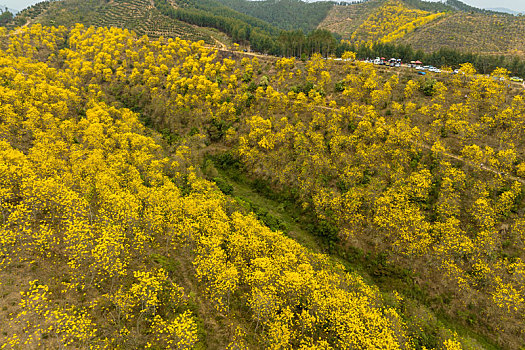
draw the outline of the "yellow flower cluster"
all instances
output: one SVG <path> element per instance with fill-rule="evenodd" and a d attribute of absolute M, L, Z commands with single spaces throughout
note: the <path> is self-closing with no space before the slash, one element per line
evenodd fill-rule
<path fill-rule="evenodd" d="M 439 298 L 454 295 L 454 306 L 466 310 L 473 308 L 485 317 L 476 320 L 482 325 L 498 324 L 505 342 L 520 339 L 524 331 L 524 262 L 525 223 L 518 218 L 523 190 L 520 179 L 507 176 L 520 170 L 523 121 L 525 100 L 521 94 L 510 94 L 500 72 L 494 77 L 477 76 L 470 65 L 463 65 L 461 73 L 442 82 L 423 79 L 405 82 L 396 75 L 386 76 L 369 64 L 349 61 L 339 62 L 315 56 L 305 64 L 289 59 L 224 59 L 202 44 L 176 39 L 151 40 L 116 28 L 47 28 L 37 25 L 4 35 L 0 41 L 0 269 L 17 280 L 22 301 L 0 340 L 7 347 L 19 347 L 26 341 L 46 347 L 107 348 L 192 348 L 207 337 L 217 340 L 226 332 L 223 348 L 256 344 L 265 348 L 312 348 L 411 349 L 424 339 L 409 324 L 401 297 L 387 303 L 382 293 L 325 256 L 313 253 L 281 233 L 270 230 L 200 175 L 204 153 L 227 150 L 252 177 L 270 179 L 277 188 L 292 188 L 295 197 L 326 237 L 343 250 L 349 245 L 385 255 L 391 261 L 436 285 Z M 437 341 L 442 348 L 458 349 L 463 340 L 446 333 Z M 407 23 L 428 14 L 406 13 Z M 28 284 L 38 277 L 42 285 Z"/>
<path fill-rule="evenodd" d="M 22 293 L 20 304 L 0 337 L 3 348 L 39 347 L 102 348 L 168 348 L 191 349 L 201 340 L 194 295 L 206 296 L 217 312 L 233 321 L 239 309 L 251 315 L 246 325 L 263 347 L 382 348 L 412 348 L 412 344 L 399 311 L 385 304 L 380 291 L 366 284 L 362 278 L 329 261 L 325 256 L 314 254 L 284 235 L 270 230 L 256 219 L 231 208 L 231 202 L 213 184 L 198 177 L 191 165 L 200 135 L 193 135 L 176 147 L 171 158 L 166 157 L 158 134 L 143 126 L 138 114 L 121 106 L 129 99 L 137 98 L 137 87 L 148 89 L 143 98 L 160 99 L 165 112 L 178 118 L 161 122 L 167 127 L 184 131 L 205 121 L 217 123 L 235 119 L 242 105 L 246 106 L 247 94 L 234 94 L 243 75 L 234 60 L 220 60 L 200 43 L 171 40 L 152 41 L 118 29 L 75 28 L 70 31 L 38 26 L 2 37 L 0 56 L 0 207 L 2 214 L 0 233 L 1 269 L 15 277 Z M 252 74 L 258 64 L 255 58 L 243 65 Z M 26 280 L 28 275 L 41 275 L 42 284 Z M 267 98 L 284 99 L 275 89 Z M 245 343 L 238 330 L 234 344 Z M 112 89 L 125 89 L 121 95 L 111 95 Z M 318 74 L 313 64 L 308 74 Z M 52 53 L 37 48 L 55 48 Z M 322 97 L 313 93 L 304 99 Z M 261 87 L 254 94 L 266 94 Z"/>

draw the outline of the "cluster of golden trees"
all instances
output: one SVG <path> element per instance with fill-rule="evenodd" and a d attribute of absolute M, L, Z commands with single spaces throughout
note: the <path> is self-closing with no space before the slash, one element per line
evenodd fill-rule
<path fill-rule="evenodd" d="M 249 82 L 260 65 L 257 60 L 216 60 L 216 53 L 199 44 L 176 39 L 152 41 L 120 29 L 50 28 L 37 25 L 15 32 L 1 33 L 0 72 L 0 265 L 2 297 L 17 301 L 4 304 L 1 349 L 53 347 L 88 348 L 167 348 L 190 349 L 211 339 L 225 341 L 222 346 L 234 349 L 249 347 L 319 349 L 342 348 L 414 348 L 413 336 L 402 316 L 402 298 L 398 295 L 387 303 L 382 293 L 325 256 L 312 253 L 282 233 L 271 231 L 249 214 L 244 213 L 212 183 L 199 177 L 195 161 L 204 144 L 213 140 L 221 121 L 256 127 L 246 138 L 261 137 L 274 122 L 262 117 L 240 118 L 253 98 L 277 115 L 288 102 L 292 111 L 314 106 L 303 92 L 291 99 L 269 86 L 250 93 Z M 169 157 L 160 135 L 142 125 L 138 114 L 122 106 L 130 103 L 151 116 L 149 121 L 182 133 L 195 127 L 209 130 L 208 134 L 190 132 L 175 145 Z M 330 74 L 318 68 L 322 61 L 318 56 L 306 69 L 309 78 L 329 83 Z M 451 332 L 442 339 L 443 348 L 456 349 L 461 345 Z M 260 152 L 272 152 L 270 133 Z M 234 140 L 239 132 L 228 128 L 223 136 Z M 216 325 L 207 335 L 203 325 Z M 261 154 L 260 167 L 268 167 Z M 294 68 L 293 60 L 282 67 Z"/>
<path fill-rule="evenodd" d="M 219 59 L 216 52 L 199 43 L 175 39 L 150 40 L 124 30 L 77 27 L 70 29 L 35 26 L 0 35 L 0 160 L 0 265 L 3 272 L 11 274 L 22 293 L 1 342 L 6 349 L 31 344 L 35 346 L 190 348 L 212 336 L 202 336 L 208 318 L 220 318 L 225 347 L 316 348 L 412 348 L 424 341 L 406 314 L 407 305 L 397 293 L 385 295 L 328 258 L 311 252 L 279 232 L 271 231 L 199 175 L 203 153 L 228 147 L 252 176 L 269 180 L 278 188 L 293 188 L 301 205 L 336 228 L 342 245 L 388 255 L 388 261 L 409 269 L 429 286 L 429 294 L 448 300 L 442 307 L 452 313 L 477 313 L 471 322 L 499 343 L 515 348 L 523 341 L 525 302 L 523 193 L 519 176 L 524 176 L 522 121 L 525 97 L 509 90 L 506 70 L 497 70 L 492 77 L 478 76 L 468 63 L 458 75 L 438 81 L 385 75 L 369 64 L 352 61 L 351 52 L 340 63 L 315 55 L 305 63 L 286 58 L 269 62 L 259 58 Z M 454 350 L 469 343 L 449 332 L 440 335 L 432 346 Z M 154 126 L 164 137 L 143 125 Z"/>
<path fill-rule="evenodd" d="M 355 245 L 390 252 L 393 260 L 409 266 L 441 289 L 452 292 L 459 307 L 476 308 L 499 335 L 506 334 L 517 344 L 523 339 L 525 279 L 523 221 L 521 217 L 524 180 L 511 175 L 523 176 L 523 162 L 522 140 L 523 93 L 511 93 L 507 71 L 498 68 L 490 77 L 476 75 L 472 65 L 464 64 L 459 75 L 443 81 L 410 80 L 400 85 L 398 75 L 380 77 L 372 65 L 357 62 L 348 66 L 348 74 L 339 86 L 345 86 L 340 97 L 325 98 L 313 89 L 306 95 L 293 93 L 267 96 L 268 92 L 260 89 L 261 98 L 269 99 L 272 110 L 288 110 L 287 114 L 254 115 L 235 135 L 241 157 L 250 169 L 283 185 L 298 188 L 303 205 L 313 207 L 318 217 L 335 223 L 343 239 Z M 303 78 L 321 82 L 328 74 L 320 64 L 315 80 L 309 76 Z"/>

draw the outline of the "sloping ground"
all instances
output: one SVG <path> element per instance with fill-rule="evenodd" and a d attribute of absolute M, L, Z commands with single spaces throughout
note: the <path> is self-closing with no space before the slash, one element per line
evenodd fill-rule
<path fill-rule="evenodd" d="M 429 12 L 415 9 L 411 9 L 405 6 L 403 2 L 398 0 L 389 0 L 370 15 L 356 30 L 352 35 L 352 40 L 361 42 L 372 43 L 382 39 L 397 31 L 400 27 L 401 29 L 410 23 L 417 23 L 418 20 L 428 16 L 432 13 Z"/>
<path fill-rule="evenodd" d="M 523 121 L 524 99 L 508 91 L 505 82 L 474 74 L 466 64 L 461 73 L 436 82 L 408 71 L 412 78 L 362 62 L 348 63 L 322 59 L 319 55 L 307 62 L 284 58 L 274 64 L 257 59 L 217 60 L 214 51 L 186 41 L 151 41 L 117 29 L 46 28 L 36 25 L 6 34 L 0 47 L 0 139 L 0 196 L 0 260 L 7 268 L 0 273 L 0 319 L 9 320 L 0 333 L 0 347 L 9 349 L 42 348 L 106 348 L 113 349 L 170 348 L 165 330 L 186 330 L 188 347 L 218 349 L 298 348 L 304 349 L 460 349 L 477 350 L 484 347 L 441 326 L 431 312 L 411 301 L 416 298 L 460 320 L 461 324 L 487 335 L 505 349 L 519 350 L 525 342 L 525 291 L 523 189 L 525 175 Z M 305 250 L 280 233 L 270 231 L 247 214 L 252 211 L 270 228 L 290 229 L 290 237 L 299 237 L 297 226 L 326 240 L 329 247 L 360 263 L 377 278 L 390 282 L 387 293 L 367 286 L 350 264 L 345 271 L 325 258 Z M 231 154 L 215 158 L 222 169 L 236 169 L 255 177 L 250 188 L 226 181 L 199 154 L 231 149 Z M 221 191 L 241 198 L 225 197 L 213 185 L 198 178 L 189 167 L 207 173 Z M 248 344 L 227 344 L 237 336 L 236 324 L 244 325 Z M 291 219 L 285 199 L 309 212 Z M 151 139 L 138 120 L 158 128 L 164 136 Z M 289 195 L 276 193 L 265 175 Z M 397 293 L 404 280 L 411 287 Z M 209 333 L 198 335 L 199 325 Z M 266 193 L 273 203 L 257 195 Z M 137 109 L 141 116 L 122 108 Z M 173 155 L 173 163 L 163 157 Z"/>
<path fill-rule="evenodd" d="M 299 0 L 286 0 L 274 1 L 270 0 L 260 1 L 238 0 L 218 0 L 223 4 L 242 13 L 264 20 L 282 29 L 289 30 L 300 29 L 307 32 L 316 28 L 326 17 L 330 10 L 334 7 L 334 3 L 326 1 L 319 1 L 310 3 Z"/>
<path fill-rule="evenodd" d="M 30 18 L 34 18 L 36 17 L 48 9 L 53 3 L 54 2 L 45 1 L 43 1 L 28 7 L 24 9 L 17 14 L 19 16 L 23 16 L 29 19 Z"/>
<path fill-rule="evenodd" d="M 523 54 L 525 50 L 525 42 L 522 37 L 525 32 L 525 18 L 517 16 L 487 12 L 463 11 L 454 11 L 443 13 L 434 13 L 443 8 L 423 7 L 416 1 L 406 0 L 402 1 L 392 0 L 372 0 L 367 2 L 345 6 L 334 6 L 325 19 L 318 27 L 340 34 L 343 39 L 350 39 L 354 42 L 392 42 L 400 44 L 409 44 L 415 49 L 422 49 L 426 51 L 436 51 L 443 47 L 464 51 L 497 54 Z"/>
<path fill-rule="evenodd" d="M 344 39 L 350 39 L 354 42 L 365 43 L 371 43 L 379 41 L 384 42 L 390 42 L 404 36 L 420 27 L 424 26 L 428 23 L 432 22 L 443 15 L 443 13 L 434 13 L 418 9 L 417 7 L 409 6 L 404 2 L 399 0 L 390 0 L 386 1 L 378 0 L 373 0 L 368 2 L 344 6 L 335 6 L 326 18 L 319 26 L 319 28 L 326 29 L 339 34 Z"/>
<path fill-rule="evenodd" d="M 398 40 L 399 43 L 411 44 L 415 49 L 424 49 L 430 51 L 434 51 L 444 47 L 448 47 L 468 51 L 498 53 L 511 53 L 515 50 L 521 51 L 525 51 L 525 41 L 522 39 L 525 32 L 525 19 L 522 17 L 518 17 L 503 15 L 492 15 L 461 13 L 456 13 L 440 20 L 431 23 L 409 34 Z"/>
<path fill-rule="evenodd" d="M 11 22 L 6 24 L 6 28 L 12 29 L 18 26 L 22 26 L 27 25 L 33 21 L 33 19 L 37 17 L 47 10 L 54 2 L 48 1 L 42 1 L 44 2 L 37 3 L 24 9 L 18 13 L 12 12 L 14 14 L 16 13 L 16 15 Z"/>
<path fill-rule="evenodd" d="M 324 20 L 319 24 L 318 28 L 322 29 L 326 29 L 339 34 L 345 39 L 349 39 L 354 31 L 378 8 L 385 2 L 382 0 L 374 0 L 363 3 L 341 6 L 337 5 L 332 8 Z"/>
<path fill-rule="evenodd" d="M 108 2 L 97 0 L 68 0 L 53 4 L 35 20 L 45 25 L 63 25 L 69 27 L 77 23 L 82 23 L 86 25 L 93 25 L 99 27 L 117 27 L 132 30 L 140 35 L 174 37 L 195 41 L 202 40 L 209 44 L 213 44 L 214 40 L 207 34 L 199 28 L 165 16 L 155 9 L 151 1 L 147 0 L 115 0 Z"/>
<path fill-rule="evenodd" d="M 215 52 L 195 43 L 178 40 L 149 41 L 119 29 L 49 28 L 36 25 L 0 37 L 0 196 L 0 318 L 4 321 L 0 335 L 0 348 L 5 349 L 308 349 L 413 349 L 413 337 L 429 345 L 419 334 L 421 321 L 410 327 L 396 310 L 406 309 L 399 294 L 389 293 L 389 298 L 354 272 L 325 256 L 308 250 L 279 232 L 268 229 L 231 197 L 224 196 L 215 185 L 199 177 L 185 140 L 171 154 L 158 134 L 140 124 L 142 117 L 121 105 L 136 92 L 153 102 L 175 101 L 172 112 L 189 114 L 195 123 L 206 122 L 210 115 L 218 117 L 225 98 L 242 95 L 247 85 L 237 79 L 237 66 L 252 69 L 257 60 L 238 66 L 234 60 L 217 61 Z M 441 349 L 460 349 L 460 339 L 445 328 L 438 341 Z M 175 123 L 188 124 L 185 115 L 166 113 L 161 113 Z M 207 78 L 213 69 L 217 77 L 231 82 L 225 87 Z M 119 103 L 108 94 L 120 85 Z M 232 115 L 239 106 L 237 97 L 228 106 Z M 203 133 L 188 136 L 201 143 L 206 137 Z"/>

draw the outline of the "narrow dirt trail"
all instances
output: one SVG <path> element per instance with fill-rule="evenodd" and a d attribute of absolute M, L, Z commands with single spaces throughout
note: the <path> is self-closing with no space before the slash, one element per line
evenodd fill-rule
<path fill-rule="evenodd" d="M 16 30 L 8 35 L 9 36 L 11 36 L 19 34 L 21 32 L 33 22 L 33 19 L 29 19 L 24 25 L 20 27 Z"/>
<path fill-rule="evenodd" d="M 453 159 L 461 162 L 469 166 L 474 168 L 478 168 L 496 175 L 504 176 L 525 185 L 525 179 L 503 172 L 497 170 L 484 164 L 478 164 L 476 163 L 454 154 L 446 152 L 442 153 L 442 155 L 447 158 Z M 236 52 L 234 53 L 249 56 L 265 58 L 273 56 L 268 56 L 251 52 Z M 341 109 L 324 106 L 315 106 L 315 108 L 324 110 L 332 112 L 342 113 Z M 420 142 L 414 141 L 409 141 L 415 145 L 428 150 L 432 150 L 432 146 Z M 31 18 L 28 22 L 14 32 L 7 36 L 15 35 L 21 32 L 21 31 L 32 23 Z M 212 37 L 221 47 L 222 51 L 229 51 L 225 44 L 214 37 Z M 363 116 L 358 116 L 359 120 L 363 118 Z M 525 82 L 524 87 L 525 89 Z"/>
<path fill-rule="evenodd" d="M 216 38 L 212 36 L 212 40 L 213 38 L 214 40 L 219 46 L 222 50 L 228 50 L 228 49 L 227 45 L 220 41 Z"/>

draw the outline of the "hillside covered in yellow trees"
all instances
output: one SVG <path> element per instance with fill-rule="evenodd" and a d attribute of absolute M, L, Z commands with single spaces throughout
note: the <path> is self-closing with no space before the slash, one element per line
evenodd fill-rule
<path fill-rule="evenodd" d="M 443 49 L 451 49 L 463 52 L 471 52 L 491 54 L 516 55 L 522 57 L 525 50 L 522 38 L 522 34 L 525 29 L 525 17 L 482 10 L 470 7 L 458 1 L 440 2 L 430 2 L 415 0 L 369 0 L 353 4 L 341 4 L 333 6 L 318 27 L 338 34 L 344 39 L 357 44 L 390 43 L 409 45 L 415 50 L 422 50 L 426 52 L 434 52 Z M 452 2 L 461 6 L 460 10 L 455 9 Z"/>
<path fill-rule="evenodd" d="M 0 349 L 72 348 L 76 349 L 521 349 L 525 341 L 525 227 L 524 212 L 525 156 L 523 125 L 525 97 L 522 87 L 509 83 L 507 70 L 498 68 L 491 76 L 478 75 L 471 64 L 463 64 L 459 74 L 419 76 L 408 70 L 392 71 L 355 60 L 354 52 L 344 53 L 342 62 L 323 58 L 317 53 L 307 61 L 250 54 L 220 52 L 199 42 L 168 38 L 151 39 L 122 29 L 75 26 L 71 28 L 34 25 L 10 31 L 0 28 L 0 291 Z"/>

